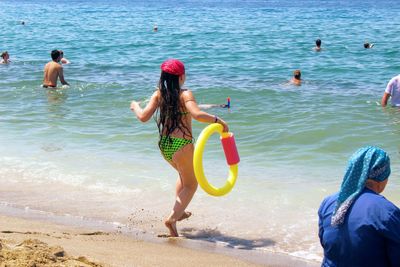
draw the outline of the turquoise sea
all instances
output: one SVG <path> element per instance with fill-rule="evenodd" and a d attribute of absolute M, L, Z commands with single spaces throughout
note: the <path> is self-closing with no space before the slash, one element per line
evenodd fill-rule
<path fill-rule="evenodd" d="M 308 259 L 321 260 L 322 254 L 318 239 L 317 209 L 323 197 L 338 191 L 348 159 L 355 150 L 364 145 L 378 145 L 390 153 L 393 171 L 388 186 L 383 195 L 400 206 L 400 144 L 400 113 L 398 109 L 380 107 L 379 102 L 388 81 L 400 72 L 399 6 L 396 1 L 346 0 L 216 1 L 207 0 L 191 1 L 68 0 L 53 1 L 1 0 L 0 5 L 0 50 L 8 50 L 12 64 L 0 66 L 0 211 L 11 210 L 26 217 L 40 214 L 52 218 L 114 225 L 132 232 L 139 231 L 154 236 L 165 231 L 161 221 L 172 209 L 176 174 L 160 155 L 157 145 L 157 127 L 152 119 L 146 124 L 139 123 L 129 109 L 131 99 L 146 101 L 155 89 L 160 72 L 159 66 L 166 58 L 179 58 L 186 64 L 187 76 L 186 87 L 192 89 L 199 104 L 220 104 L 231 98 L 231 110 L 216 108 L 206 110 L 225 119 L 234 133 L 241 159 L 237 184 L 229 195 L 220 198 L 210 197 L 199 188 L 189 208 L 195 215 L 178 226 L 184 236 L 233 248 L 280 252 Z M 62 49 L 71 63 L 64 66 L 65 79 L 72 85 L 67 89 L 52 91 L 41 88 L 44 66 L 50 59 L 52 49 Z M 207 177 L 217 185 L 223 185 L 228 171 L 217 137 L 207 144 L 204 162 Z M 295 69 L 301 69 L 304 82 L 300 88 L 286 84 Z M 316 38 L 322 39 L 323 52 L 318 53 L 312 50 Z M 194 122 L 194 130 L 196 137 L 206 125 Z M 376 45 L 371 49 L 363 49 L 363 43 L 367 40 Z M 152 30 L 156 23 L 158 32 Z"/>

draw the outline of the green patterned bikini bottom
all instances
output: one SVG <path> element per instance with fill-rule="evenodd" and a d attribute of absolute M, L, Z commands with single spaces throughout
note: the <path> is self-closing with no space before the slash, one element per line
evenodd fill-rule
<path fill-rule="evenodd" d="M 193 143 L 192 139 L 188 139 L 173 137 L 162 136 L 160 145 L 161 147 L 161 151 L 164 157 L 169 161 L 171 161 L 174 154 L 182 148 L 188 144 L 189 144 Z"/>

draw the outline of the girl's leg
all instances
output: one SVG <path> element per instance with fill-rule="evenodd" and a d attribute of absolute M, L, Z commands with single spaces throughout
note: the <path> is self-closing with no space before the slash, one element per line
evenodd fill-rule
<path fill-rule="evenodd" d="M 183 188 L 182 178 L 180 174 L 176 164 L 174 162 L 167 160 L 168 163 L 175 169 L 176 169 L 179 175 L 179 176 L 176 182 L 176 188 L 175 192 L 176 198 L 179 194 L 179 193 Z"/>
<path fill-rule="evenodd" d="M 165 223 L 169 230 L 171 236 L 178 236 L 176 228 L 176 222 L 181 218 L 184 213 L 186 208 L 190 202 L 198 186 L 197 181 L 194 174 L 193 165 L 193 156 L 194 148 L 193 144 L 189 144 L 184 147 L 175 153 L 173 157 L 173 162 L 175 163 L 180 176 L 181 183 L 182 189 L 178 192 L 174 206 L 173 210 L 168 218 Z"/>
<path fill-rule="evenodd" d="M 183 189 L 183 185 L 182 178 L 177 168 L 176 164 L 170 161 L 168 161 L 172 167 L 178 171 L 179 176 L 176 182 L 176 186 L 175 197 L 177 198 L 180 192 Z M 180 221 L 189 218 L 192 214 L 192 213 L 188 211 L 184 211 L 184 212 L 180 218 L 177 220 Z"/>
<path fill-rule="evenodd" d="M 176 199 L 179 195 L 179 194 L 183 188 L 183 184 L 181 175 L 179 173 L 179 176 L 176 183 Z M 179 221 L 189 218 L 192 214 L 190 211 L 184 211 L 182 215 L 178 220 Z"/>
<path fill-rule="evenodd" d="M 177 198 L 180 192 L 183 188 L 183 184 L 181 175 L 182 174 L 178 173 L 179 175 L 179 176 L 176 182 L 176 189 L 175 194 Z M 179 172 L 178 169 L 176 170 Z"/>

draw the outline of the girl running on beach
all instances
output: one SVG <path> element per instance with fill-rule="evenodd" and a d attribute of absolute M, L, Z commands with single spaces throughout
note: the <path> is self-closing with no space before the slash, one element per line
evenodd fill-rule
<path fill-rule="evenodd" d="M 143 110 L 136 101 L 132 101 L 130 107 L 140 121 L 144 122 L 148 121 L 157 110 L 157 124 L 159 131 L 159 141 L 158 145 L 164 158 L 176 169 L 179 175 L 176 184 L 176 197 L 172 212 L 164 222 L 169 231 L 171 236 L 175 237 L 179 236 L 177 231 L 176 222 L 189 217 L 191 213 L 185 211 L 193 196 L 198 186 L 193 167 L 193 156 L 194 150 L 192 130 L 192 118 L 198 121 L 206 123 L 220 123 L 223 127 L 224 132 L 228 132 L 228 126 L 225 121 L 216 116 L 207 113 L 200 110 L 191 91 L 187 89 L 182 88 L 186 78 L 185 73 L 185 67 L 181 61 L 174 59 L 169 59 L 162 63 L 161 68 L 161 73 L 158 88 L 151 97 L 146 107 Z"/>

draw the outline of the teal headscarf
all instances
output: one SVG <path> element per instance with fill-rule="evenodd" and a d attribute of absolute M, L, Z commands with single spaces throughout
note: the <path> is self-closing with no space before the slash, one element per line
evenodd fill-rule
<path fill-rule="evenodd" d="M 354 201 L 364 189 L 367 179 L 371 179 L 380 182 L 386 180 L 389 176 L 391 171 L 390 168 L 390 160 L 388 154 L 380 148 L 369 146 L 360 149 L 352 155 L 349 161 L 336 204 L 335 210 L 331 220 L 331 225 L 336 226 L 342 224 L 348 210 Z"/>

